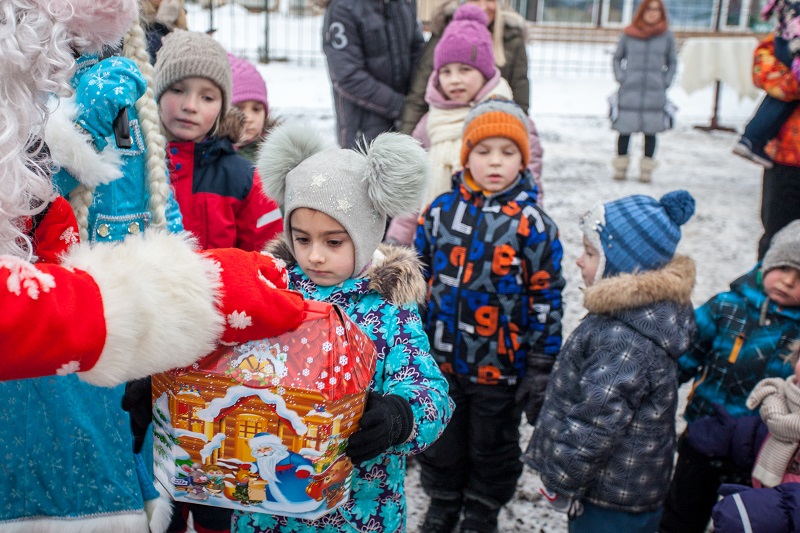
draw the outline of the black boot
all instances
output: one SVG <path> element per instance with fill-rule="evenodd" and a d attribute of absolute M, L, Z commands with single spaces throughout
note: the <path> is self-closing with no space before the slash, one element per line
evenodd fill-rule
<path fill-rule="evenodd" d="M 490 505 L 488 502 L 471 498 L 467 498 L 464 502 L 464 517 L 459 530 L 460 533 L 495 533 L 498 531 L 497 527 L 498 517 L 500 506 L 495 504 Z"/>
<path fill-rule="evenodd" d="M 424 522 L 419 533 L 452 533 L 460 518 L 462 503 L 461 499 L 453 500 L 449 500 L 436 498 L 432 498 L 426 514 Z"/>

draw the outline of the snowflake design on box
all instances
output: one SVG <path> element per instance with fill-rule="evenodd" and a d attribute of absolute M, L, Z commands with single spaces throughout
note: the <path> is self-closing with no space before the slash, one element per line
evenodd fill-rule
<path fill-rule="evenodd" d="M 345 331 L 344 327 L 340 325 L 338 326 L 337 326 L 335 331 L 337 336 L 340 336 L 344 335 Z"/>
<path fill-rule="evenodd" d="M 56 285 L 54 277 L 52 275 L 42 272 L 29 263 L 18 258 L 10 257 L 3 257 L 0 261 L 0 270 L 5 269 L 10 272 L 6 281 L 6 286 L 8 291 L 18 296 L 21 295 L 23 290 L 30 299 L 37 300 L 40 294 L 49 292 Z"/>
<path fill-rule="evenodd" d="M 331 342 L 327 341 L 322 345 L 322 351 L 326 353 L 332 351 L 333 347 Z"/>
<path fill-rule="evenodd" d="M 345 355 L 341 355 L 339 358 L 339 364 L 343 366 L 347 365 L 348 361 L 348 357 Z"/>

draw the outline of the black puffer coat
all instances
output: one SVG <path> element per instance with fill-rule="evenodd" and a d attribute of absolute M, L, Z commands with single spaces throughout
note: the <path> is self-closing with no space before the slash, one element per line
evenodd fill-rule
<path fill-rule="evenodd" d="M 400 117 L 411 80 L 425 42 L 417 20 L 417 9 L 415 0 L 332 0 L 327 8 L 323 25 L 323 50 L 327 58 L 329 73 L 333 87 L 338 132 L 337 139 L 342 148 L 353 148 L 362 135 L 369 141 L 381 133 L 391 130 Z"/>

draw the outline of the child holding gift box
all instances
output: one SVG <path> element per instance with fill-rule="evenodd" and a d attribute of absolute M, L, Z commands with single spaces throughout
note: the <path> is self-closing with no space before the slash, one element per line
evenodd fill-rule
<path fill-rule="evenodd" d="M 287 262 L 291 287 L 308 298 L 336 304 L 366 332 L 377 348 L 378 360 L 358 432 L 350 437 L 346 453 L 356 466 L 349 501 L 334 512 L 314 521 L 263 514 L 235 512 L 231 530 L 253 532 L 323 531 L 328 532 L 385 531 L 405 531 L 405 501 L 403 489 L 407 455 L 421 452 L 441 434 L 452 413 L 447 384 L 432 358 L 417 307 L 424 300 L 425 286 L 420 264 L 412 251 L 380 244 L 387 217 L 417 209 L 419 195 L 428 173 L 425 152 L 409 137 L 394 133 L 381 134 L 363 152 L 340 149 L 324 151 L 321 142 L 310 129 L 288 125 L 278 127 L 267 140 L 257 161 L 267 194 L 284 201 L 286 240 L 271 242 L 270 252 Z"/>

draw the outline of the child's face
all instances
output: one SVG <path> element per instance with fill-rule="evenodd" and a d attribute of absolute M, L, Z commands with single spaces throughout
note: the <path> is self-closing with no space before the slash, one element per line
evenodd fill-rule
<path fill-rule="evenodd" d="M 307 208 L 298 208 L 292 212 L 290 219 L 291 235 L 296 259 L 303 272 L 317 285 L 326 287 L 336 285 L 352 277 L 355 266 L 355 249 L 354 244 L 346 230 L 335 220 L 322 212 Z"/>
<path fill-rule="evenodd" d="M 583 241 L 584 253 L 576 260 L 576 265 L 580 268 L 582 277 L 587 288 L 594 284 L 600 260 L 600 254 L 596 248 L 590 243 L 586 236 L 584 236 Z"/>
<path fill-rule="evenodd" d="M 476 184 L 489 193 L 496 193 L 505 190 L 514 182 L 520 171 L 524 169 L 522 155 L 517 145 L 512 140 L 502 137 L 490 137 L 479 142 L 469 154 L 466 166 Z"/>
<path fill-rule="evenodd" d="M 472 101 L 486 81 L 482 73 L 476 69 L 468 65 L 461 63 L 450 63 L 440 68 L 438 74 L 439 82 L 442 92 L 447 99 L 456 102 L 466 104 Z"/>
<path fill-rule="evenodd" d="M 245 130 L 238 144 L 246 144 L 255 140 L 261 136 L 264 126 L 266 118 L 266 108 L 263 103 L 253 100 L 249 100 L 235 104 L 243 113 L 245 117 Z"/>
<path fill-rule="evenodd" d="M 778 267 L 771 270 L 764 275 L 763 280 L 764 291 L 769 298 L 777 304 L 784 307 L 800 307 L 800 271 L 790 267 Z"/>
<path fill-rule="evenodd" d="M 198 77 L 191 77 L 179 81 L 173 84 L 163 93 L 159 102 L 159 112 L 161 120 L 166 130 L 169 140 L 200 142 L 207 136 L 219 117 L 223 102 L 221 90 L 214 83 L 207 79 Z"/>

